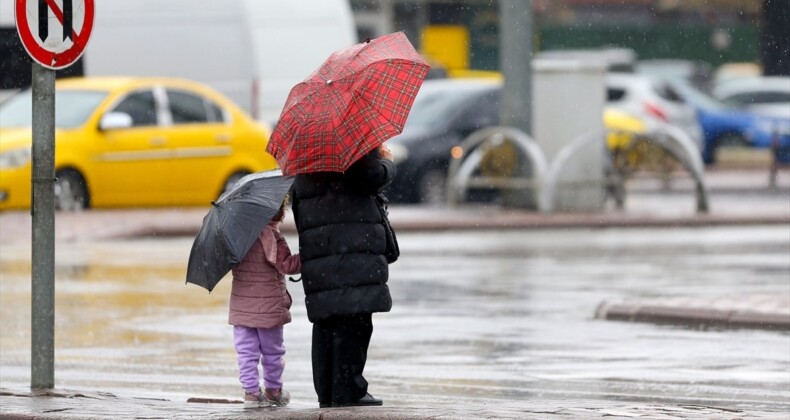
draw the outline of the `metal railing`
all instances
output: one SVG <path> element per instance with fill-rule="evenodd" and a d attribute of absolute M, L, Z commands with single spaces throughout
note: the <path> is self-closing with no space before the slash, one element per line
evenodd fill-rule
<path fill-rule="evenodd" d="M 455 206 L 466 199 L 466 194 L 470 188 L 483 188 L 518 191 L 531 190 L 538 199 L 537 208 L 543 209 L 541 190 L 543 186 L 543 180 L 547 165 L 545 156 L 540 148 L 531 137 L 517 128 L 497 126 L 478 130 L 467 137 L 459 146 L 462 153 L 452 158 L 448 170 L 447 198 L 449 206 Z M 514 146 L 519 153 L 507 155 L 494 156 L 493 169 L 481 174 L 479 170 L 481 164 L 505 145 Z M 529 173 L 525 173 L 527 165 L 519 165 L 517 161 L 523 157 L 529 160 Z M 495 163 L 499 158 L 500 164 Z"/>
<path fill-rule="evenodd" d="M 674 126 L 664 123 L 656 123 L 649 132 L 643 134 L 633 133 L 631 150 L 638 150 L 641 142 L 650 146 L 645 150 L 657 149 L 670 158 L 675 162 L 679 163 L 693 179 L 695 183 L 696 208 L 698 212 L 705 213 L 709 211 L 709 198 L 708 189 L 704 177 L 704 164 L 699 150 L 690 137 L 682 130 Z M 661 175 L 666 178 L 664 183 L 668 183 L 668 177 L 672 167 L 664 167 Z M 629 174 L 622 174 L 623 183 Z"/>
<path fill-rule="evenodd" d="M 490 127 L 473 133 L 462 142 L 460 148 L 463 152 L 451 159 L 448 171 L 447 197 L 449 206 L 455 206 L 466 199 L 469 188 L 482 188 L 515 191 L 532 190 L 537 202 L 536 208 L 543 212 L 555 212 L 559 187 L 600 185 L 610 192 L 614 191 L 618 207 L 623 207 L 625 185 L 628 175 L 617 168 L 604 145 L 605 136 L 614 130 L 590 132 L 578 137 L 560 149 L 556 157 L 548 164 L 544 154 L 536 142 L 526 133 L 511 127 Z M 695 181 L 696 211 L 704 213 L 709 211 L 708 189 L 704 177 L 704 165 L 699 151 L 691 138 L 684 131 L 668 124 L 656 124 L 652 130 L 645 134 L 618 130 L 631 136 L 632 147 L 642 142 L 650 142 L 652 147 L 657 147 L 686 170 Z M 600 180 L 576 180 L 560 183 L 560 179 L 570 161 L 589 146 L 600 142 L 603 151 L 607 156 L 605 172 Z M 529 160 L 529 172 L 524 168 L 528 165 L 518 165 L 510 170 L 492 174 L 479 169 L 492 153 L 506 144 L 512 145 L 519 155 Z M 499 155 L 498 160 L 512 162 L 511 158 Z"/>

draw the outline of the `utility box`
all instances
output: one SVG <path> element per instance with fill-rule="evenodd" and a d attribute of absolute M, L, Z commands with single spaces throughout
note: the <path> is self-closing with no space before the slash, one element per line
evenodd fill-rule
<path fill-rule="evenodd" d="M 546 191 L 555 203 L 547 203 L 551 208 L 562 211 L 594 211 L 603 209 L 605 198 L 605 181 L 604 166 L 606 149 L 603 116 L 605 100 L 605 66 L 602 62 L 594 60 L 560 59 L 535 59 L 533 63 L 533 137 L 545 154 L 550 173 L 554 170 L 556 174 L 555 191 Z"/>

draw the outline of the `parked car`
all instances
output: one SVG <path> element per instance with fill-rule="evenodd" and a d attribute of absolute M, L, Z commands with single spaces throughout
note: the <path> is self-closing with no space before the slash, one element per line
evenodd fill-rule
<path fill-rule="evenodd" d="M 397 166 L 397 176 L 385 194 L 394 202 L 439 204 L 445 202 L 448 166 L 453 154 L 463 153 L 458 147 L 466 137 L 477 130 L 499 124 L 500 97 L 502 81 L 494 79 L 446 79 L 425 81 L 416 98 L 403 132 L 387 142 L 393 153 L 393 159 Z M 605 127 L 618 131 L 608 135 L 607 142 L 612 148 L 627 144 L 629 140 L 622 130 L 644 130 L 644 124 L 622 112 L 610 112 L 604 117 Z M 476 191 L 469 195 L 473 199 L 483 200 L 492 199 L 490 191 Z"/>
<path fill-rule="evenodd" d="M 713 90 L 713 96 L 729 105 L 764 115 L 782 118 L 790 118 L 790 77 L 784 76 L 773 76 L 769 77 L 755 77 L 735 79 L 717 84 Z"/>
<path fill-rule="evenodd" d="M 446 182 L 448 165 L 451 158 L 451 149 L 457 146 L 470 134 L 478 129 L 496 125 L 499 120 L 499 102 L 501 83 L 495 80 L 477 79 L 443 79 L 424 82 L 414 102 L 402 134 L 387 141 L 393 152 L 393 159 L 397 167 L 397 176 L 386 193 L 393 202 L 411 202 L 438 203 L 442 201 L 446 190 Z"/>
<path fill-rule="evenodd" d="M 649 76 L 667 80 L 682 80 L 692 84 L 692 85 L 701 90 L 706 91 L 710 89 L 711 81 L 713 74 L 713 69 L 711 65 L 705 62 L 700 61 L 677 59 L 650 59 L 638 61 L 635 66 L 635 72 Z"/>
<path fill-rule="evenodd" d="M 790 113 L 784 118 L 762 115 L 732 107 L 712 97 L 686 82 L 679 80 L 668 81 L 680 96 L 695 108 L 704 134 L 704 146 L 702 150 L 702 156 L 705 163 L 710 164 L 715 163 L 716 153 L 719 148 L 728 146 L 762 148 L 769 148 L 773 146 L 773 142 L 777 140 L 779 148 L 790 148 Z"/>
<path fill-rule="evenodd" d="M 606 75 L 607 98 L 607 106 L 616 108 L 647 121 L 655 121 L 672 124 L 685 132 L 699 149 L 703 148 L 703 136 L 702 129 L 698 121 L 694 108 L 688 104 L 684 100 L 666 81 L 639 74 L 615 73 L 610 73 Z"/>
<path fill-rule="evenodd" d="M 620 110 L 611 107 L 604 109 L 604 125 L 609 132 L 606 141 L 608 150 L 625 149 L 629 147 L 635 135 L 645 135 L 649 129 L 645 123 L 641 120 Z"/>
<path fill-rule="evenodd" d="M 190 81 L 160 78 L 113 78 L 65 78 L 56 82 L 55 182 L 56 208 L 63 210 L 77 210 L 90 207 L 175 206 L 207 205 L 227 187 L 245 174 L 277 167 L 276 160 L 265 152 L 269 130 L 254 121 L 230 100 L 206 86 Z M 29 207 L 31 192 L 32 94 L 28 88 L 0 105 L 0 209 L 20 209 Z"/>
<path fill-rule="evenodd" d="M 753 62 L 732 62 L 728 63 L 725 63 L 716 68 L 713 75 L 713 86 L 721 84 L 725 82 L 737 79 L 744 78 L 758 77 L 762 75 L 763 71 L 761 65 Z"/>

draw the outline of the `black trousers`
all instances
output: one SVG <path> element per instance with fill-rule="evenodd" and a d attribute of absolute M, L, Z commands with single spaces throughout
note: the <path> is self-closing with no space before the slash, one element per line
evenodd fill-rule
<path fill-rule="evenodd" d="M 317 321 L 313 324 L 312 347 L 312 365 L 314 385 L 318 398 L 319 403 L 347 403 L 355 401 L 363 397 L 367 393 L 368 383 L 363 376 L 363 371 L 366 363 L 368 347 L 372 333 L 372 313 L 344 316 L 336 316 Z"/>

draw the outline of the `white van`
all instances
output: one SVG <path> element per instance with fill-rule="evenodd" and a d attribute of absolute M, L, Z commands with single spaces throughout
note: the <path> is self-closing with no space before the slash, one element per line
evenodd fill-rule
<path fill-rule="evenodd" d="M 291 88 L 306 77 L 327 58 L 332 51 L 352 45 L 358 42 L 349 0 L 103 0 L 96 2 L 96 17 L 92 36 L 82 60 L 82 74 L 89 76 L 109 75 L 170 76 L 194 80 L 210 85 L 233 100 L 259 120 L 271 122 L 276 120 Z M 10 36 L 17 37 L 13 19 L 13 2 L 4 0 L 0 2 L 0 59 L 6 64 L 3 45 L 15 41 L 4 39 Z M 4 70 L 0 67 L 0 89 L 10 89 L 2 84 Z"/>

